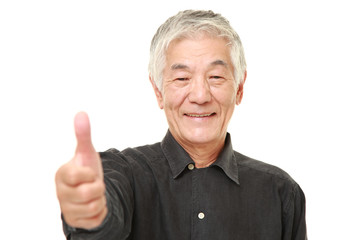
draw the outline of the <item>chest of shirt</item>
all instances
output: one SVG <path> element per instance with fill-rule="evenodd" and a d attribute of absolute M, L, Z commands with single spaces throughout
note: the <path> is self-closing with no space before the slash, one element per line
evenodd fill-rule
<path fill-rule="evenodd" d="M 250 173 L 245 173 L 240 177 L 245 180 L 238 184 L 233 181 L 217 166 L 201 169 L 197 169 L 190 166 L 183 171 L 180 175 L 174 178 L 169 169 L 159 168 L 146 173 L 134 173 L 134 197 L 135 201 L 134 216 L 134 228 L 142 228 L 142 231 L 133 231 L 140 235 L 135 238 L 140 240 L 147 235 L 155 234 L 153 239 L 272 239 L 261 237 L 269 236 L 269 231 L 276 236 L 281 236 L 281 202 L 278 190 L 273 185 L 271 177 L 253 178 Z M 248 236 L 248 238 L 239 238 L 239 236 Z M 166 235 L 170 238 L 162 238 Z"/>

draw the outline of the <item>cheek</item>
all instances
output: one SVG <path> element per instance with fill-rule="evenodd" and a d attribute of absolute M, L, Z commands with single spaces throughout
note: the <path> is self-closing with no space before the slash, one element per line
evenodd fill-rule
<path fill-rule="evenodd" d="M 229 87 L 230 88 L 217 89 L 213 89 L 212 92 L 213 97 L 216 98 L 217 101 L 222 107 L 227 108 L 231 107 L 233 108 L 236 102 L 236 93 L 234 89 Z"/>
<path fill-rule="evenodd" d="M 176 109 L 180 107 L 186 99 L 186 90 L 184 89 L 173 89 L 169 87 L 164 92 L 164 98 L 163 105 L 164 103 L 164 108 L 166 108 L 169 110 Z"/>

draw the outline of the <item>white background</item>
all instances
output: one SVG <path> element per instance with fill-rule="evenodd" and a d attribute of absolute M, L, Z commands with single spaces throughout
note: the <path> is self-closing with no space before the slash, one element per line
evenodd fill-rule
<path fill-rule="evenodd" d="M 360 208 L 358 162 L 360 158 L 359 96 L 360 14 L 355 0 L 258 1 L 254 0 L 240 1 L 87 1 L 26 1 L 0 1 L 0 224 L 0 239 L 64 239 L 54 184 L 54 175 L 59 166 L 71 159 L 75 146 L 75 138 L 73 132 L 73 117 L 79 110 L 88 111 L 92 124 L 93 140 L 98 152 L 113 147 L 120 149 L 161 141 L 167 129 L 165 117 L 158 107 L 148 79 L 147 66 L 149 43 L 158 26 L 169 17 L 183 9 L 212 9 L 228 18 L 243 40 L 248 65 L 248 75 L 242 104 L 236 108 L 229 130 L 232 135 L 234 148 L 242 153 L 283 168 L 302 186 L 307 198 L 307 218 L 309 239 L 356 239 L 358 234 Z"/>

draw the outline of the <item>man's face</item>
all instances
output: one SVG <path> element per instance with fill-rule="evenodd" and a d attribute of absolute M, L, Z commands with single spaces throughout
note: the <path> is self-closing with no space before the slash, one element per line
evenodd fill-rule
<path fill-rule="evenodd" d="M 154 88 L 160 108 L 164 109 L 169 126 L 169 130 L 177 141 L 182 145 L 199 145 L 223 142 L 226 135 L 228 124 L 234 110 L 235 105 L 240 103 L 242 95 L 242 86 L 237 87 L 234 78 L 234 69 L 231 60 L 230 53 L 230 49 L 225 40 L 221 38 L 213 38 L 204 36 L 204 37 L 193 39 L 182 39 L 173 41 L 168 48 L 166 58 L 166 64 L 163 73 L 163 88 L 161 92 L 157 89 L 153 83 Z"/>

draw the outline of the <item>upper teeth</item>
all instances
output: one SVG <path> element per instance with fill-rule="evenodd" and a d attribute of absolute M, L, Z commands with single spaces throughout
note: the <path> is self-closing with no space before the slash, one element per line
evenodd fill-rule
<path fill-rule="evenodd" d="M 199 114 L 201 115 L 195 114 L 187 114 L 188 116 L 193 117 L 206 117 L 212 115 L 212 113 L 208 113 L 210 114 Z"/>

